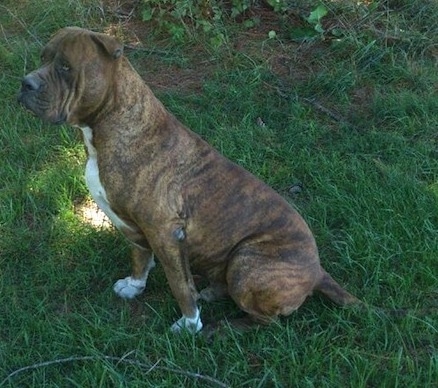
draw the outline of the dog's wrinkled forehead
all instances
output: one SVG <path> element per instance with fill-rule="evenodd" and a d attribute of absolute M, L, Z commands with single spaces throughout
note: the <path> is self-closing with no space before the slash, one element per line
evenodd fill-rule
<path fill-rule="evenodd" d="M 104 34 L 94 32 L 77 27 L 67 27 L 58 31 L 51 39 L 42 50 L 41 54 L 42 62 L 52 61 L 56 55 L 65 57 L 67 59 L 80 63 L 86 59 L 92 58 L 100 53 L 109 59 L 116 59 L 121 56 L 123 49 L 122 45 L 115 39 Z"/>
<path fill-rule="evenodd" d="M 62 29 L 52 37 L 50 41 L 44 46 L 41 52 L 41 58 L 43 62 L 52 61 L 56 55 L 69 56 L 76 57 L 79 61 L 81 57 L 86 56 L 87 46 L 86 41 L 91 40 L 84 31 L 73 29 Z"/>

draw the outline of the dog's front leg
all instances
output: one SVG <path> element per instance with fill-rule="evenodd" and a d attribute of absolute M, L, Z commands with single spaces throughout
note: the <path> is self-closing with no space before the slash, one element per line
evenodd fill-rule
<path fill-rule="evenodd" d="M 127 299 L 131 299 L 142 293 L 145 288 L 149 272 L 155 266 L 154 257 L 152 250 L 135 245 L 132 251 L 132 275 L 118 281 L 114 284 L 113 288 L 116 294 L 121 297 Z"/>
<path fill-rule="evenodd" d="M 182 317 L 175 322 L 171 327 L 171 331 L 175 332 L 179 332 L 184 329 L 185 329 L 192 333 L 197 333 L 202 329 L 203 325 L 200 316 L 200 311 L 195 301 L 198 299 L 198 294 L 195 289 L 192 276 L 189 272 L 188 277 L 184 272 L 180 272 L 177 268 L 167 268 L 164 266 L 165 271 L 173 294 L 177 300 L 177 301 L 182 313 Z M 168 272 L 171 272 L 169 277 Z"/>
<path fill-rule="evenodd" d="M 200 316 L 200 311 L 195 302 L 199 299 L 199 295 L 194 284 L 193 278 L 189 266 L 188 259 L 181 251 L 179 247 L 167 247 L 164 252 L 156 253 L 159 257 L 167 279 L 172 292 L 177 301 L 182 313 L 182 317 L 175 322 L 171 327 L 171 331 L 176 332 L 180 332 L 183 330 L 187 330 L 192 333 L 197 333 L 202 329 L 203 325 Z"/>

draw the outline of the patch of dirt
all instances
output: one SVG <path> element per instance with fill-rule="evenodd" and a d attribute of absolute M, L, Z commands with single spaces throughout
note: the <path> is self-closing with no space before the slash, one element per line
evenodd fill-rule
<path fill-rule="evenodd" d="M 308 9 L 299 9 L 289 12 L 286 20 L 282 20 L 266 4 L 250 10 L 249 17 L 255 16 L 261 21 L 249 29 L 242 28 L 231 37 L 228 44 L 232 49 L 221 53 L 220 57 L 207 51 L 204 45 L 194 43 L 189 47 L 175 49 L 170 47 L 171 37 L 163 36 L 162 41 L 157 41 L 153 23 L 141 21 L 142 0 L 102 0 L 102 10 L 106 19 L 113 21 L 106 32 L 117 37 L 125 43 L 125 49 L 129 55 L 135 56 L 135 51 L 144 51 L 148 53 L 142 61 L 134 61 L 135 68 L 155 92 L 174 90 L 184 93 L 200 93 L 206 80 L 222 68 L 233 66 L 234 60 L 233 55 L 245 55 L 258 63 L 268 64 L 270 71 L 277 77 L 278 85 L 266 85 L 276 89 L 281 96 L 288 98 L 293 86 L 304 82 L 319 72 L 322 63 L 314 58 L 322 58 L 329 53 L 329 41 L 298 42 L 283 38 L 280 34 L 286 34 L 293 28 L 306 28 L 303 16 L 308 14 Z M 337 101 L 317 101 L 303 97 L 303 102 L 309 104 L 316 114 L 321 115 L 334 122 L 348 123 L 353 117 L 344 117 L 337 112 Z M 358 114 L 367 114 L 365 107 L 369 106 L 373 91 L 366 88 L 352 92 L 351 110 Z M 325 28 L 337 28 L 341 20 L 327 18 Z M 281 39 L 268 41 L 269 31 L 275 31 Z M 154 45 L 160 49 L 147 47 L 150 35 L 154 35 Z M 173 59 L 169 60 L 169 52 Z M 181 57 L 178 61 L 178 52 Z M 348 112 L 343 112 L 348 116 Z"/>
<path fill-rule="evenodd" d="M 237 52 L 246 54 L 251 57 L 268 63 L 272 71 L 280 76 L 284 76 L 302 79 L 310 72 L 303 56 L 313 56 L 306 45 L 290 42 L 289 44 L 267 45 L 261 49 L 263 42 L 267 41 L 269 31 L 279 32 L 282 28 L 280 18 L 268 7 L 261 6 L 247 16 L 257 16 L 261 21 L 250 29 L 243 29 L 232 37 L 231 47 Z M 135 67 L 149 85 L 155 90 L 164 90 L 178 88 L 179 91 L 200 91 L 205 79 L 211 75 L 214 70 L 218 68 L 218 64 L 201 44 L 193 45 L 183 52 L 184 57 L 184 66 L 168 63 L 160 58 L 160 52 L 155 54 L 152 49 L 145 66 Z M 141 21 L 141 1 L 135 0 L 104 0 L 103 3 L 105 15 L 113 22 L 106 32 L 124 41 L 127 51 L 136 50 L 149 51 L 147 44 L 149 38 L 153 33 L 153 24 Z M 297 15 L 291 14 L 287 23 L 301 25 L 301 20 Z M 164 37 L 161 43 L 164 51 L 169 45 L 170 37 Z"/>

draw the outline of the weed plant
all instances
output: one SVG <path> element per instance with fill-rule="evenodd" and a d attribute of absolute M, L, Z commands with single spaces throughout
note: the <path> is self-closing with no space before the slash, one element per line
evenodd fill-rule
<path fill-rule="evenodd" d="M 203 387 L 207 386 L 262 387 L 435 387 L 438 380 L 438 270 L 438 238 L 437 67 L 438 5 L 432 0 L 369 1 L 359 4 L 347 1 L 294 1 L 281 18 L 271 10 L 257 8 L 261 23 L 250 28 L 223 20 L 221 27 L 226 38 L 219 47 L 196 33 L 177 44 L 168 36 L 151 32 L 154 21 L 140 22 L 140 9 L 121 10 L 113 1 L 75 0 L 67 2 L 43 0 L 38 2 L 3 0 L 0 7 L 0 387 L 31 386 Z M 73 128 L 50 126 L 31 116 L 14 101 L 23 75 L 38 66 L 39 49 L 59 27 L 77 25 L 102 31 L 117 30 L 130 48 L 138 40 L 143 46 L 125 52 L 162 101 L 177 117 L 226 155 L 274 187 L 299 209 L 315 233 L 324 267 L 346 288 L 371 306 L 368 310 L 343 309 L 318 296 L 309 299 L 296 313 L 269 326 L 242 333 L 229 328 L 209 341 L 199 335 L 172 335 L 168 327 L 180 314 L 159 265 L 151 275 L 145 294 L 128 303 L 113 295 L 111 284 L 129 273 L 129 245 L 112 227 L 90 223 L 81 210 L 91 202 L 83 178 L 85 155 L 79 134 Z M 230 300 L 201 305 L 205 321 L 232 318 L 241 314 Z M 319 31 L 309 21 L 309 14 L 323 4 L 327 12 L 319 18 Z"/>

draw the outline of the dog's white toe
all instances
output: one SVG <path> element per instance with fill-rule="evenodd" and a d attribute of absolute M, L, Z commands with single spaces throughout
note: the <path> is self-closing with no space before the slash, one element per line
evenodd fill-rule
<path fill-rule="evenodd" d="M 114 284 L 113 289 L 118 296 L 125 299 L 131 299 L 137 296 L 142 293 L 145 288 L 146 284 L 146 280 L 138 279 L 134 279 L 130 276 L 119 280 Z"/>
<path fill-rule="evenodd" d="M 202 322 L 200 318 L 200 313 L 198 309 L 196 315 L 196 316 L 192 318 L 184 316 L 184 315 L 177 321 L 171 326 L 171 331 L 175 333 L 179 333 L 184 330 L 186 330 L 193 334 L 194 334 L 200 331 L 203 327 L 203 326 Z"/>

